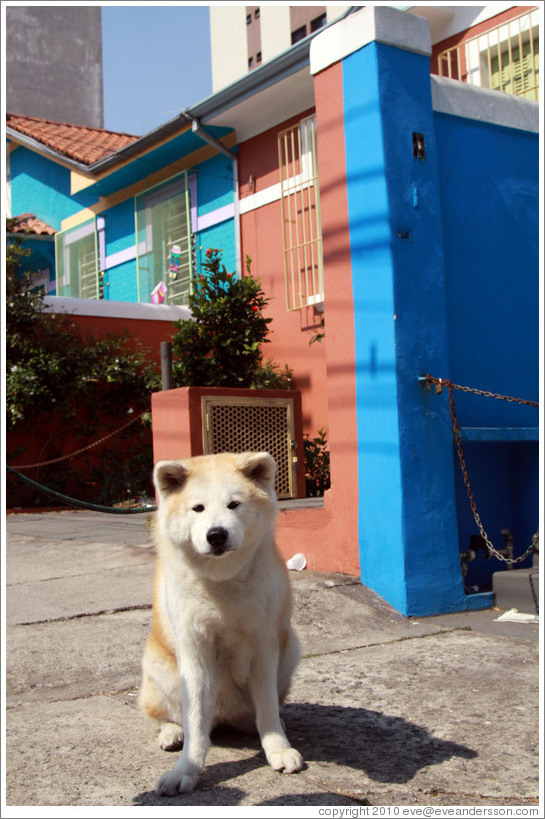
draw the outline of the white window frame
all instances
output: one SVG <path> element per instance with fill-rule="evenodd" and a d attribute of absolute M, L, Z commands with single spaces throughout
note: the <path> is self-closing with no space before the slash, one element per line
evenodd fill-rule
<path fill-rule="evenodd" d="M 62 251 L 63 273 L 62 279 L 56 276 L 57 295 L 60 288 L 70 288 L 71 283 L 70 278 L 70 250 L 72 245 L 91 235 L 95 236 L 96 275 L 97 279 L 97 293 L 96 298 L 99 299 L 99 290 L 100 286 L 98 248 L 97 223 L 96 216 L 89 220 L 77 227 L 58 232 L 55 237 L 56 243 L 56 259 L 58 243 L 62 242 Z M 78 297 L 82 297 L 80 285 Z M 103 229 L 103 219 L 101 226 Z"/>

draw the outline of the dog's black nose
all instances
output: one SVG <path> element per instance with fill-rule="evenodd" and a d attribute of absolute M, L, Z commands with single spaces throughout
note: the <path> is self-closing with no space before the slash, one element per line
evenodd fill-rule
<path fill-rule="evenodd" d="M 222 527 L 212 527 L 207 533 L 207 540 L 211 547 L 214 555 L 220 555 L 224 553 L 227 547 L 228 533 L 226 529 Z"/>

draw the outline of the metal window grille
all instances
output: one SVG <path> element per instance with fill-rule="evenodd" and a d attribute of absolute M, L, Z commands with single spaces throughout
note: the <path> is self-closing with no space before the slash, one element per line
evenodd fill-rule
<path fill-rule="evenodd" d="M 281 132 L 278 136 L 284 266 L 287 310 L 295 310 L 324 302 L 324 290 L 322 242 L 317 155 L 316 120 L 313 116 Z"/>
<path fill-rule="evenodd" d="M 190 197 L 186 172 L 135 197 L 135 208 L 139 302 L 150 302 L 155 299 L 151 296 L 159 287 L 161 291 L 161 299 L 170 304 L 182 304 L 187 303 L 193 276 L 193 261 L 191 223 Z"/>
<path fill-rule="evenodd" d="M 438 57 L 438 71 L 439 75 L 538 101 L 539 95 L 539 38 L 538 11 L 534 10 L 520 15 L 500 25 L 457 46 L 440 53 Z"/>
<path fill-rule="evenodd" d="M 56 275 L 56 291 L 58 296 L 95 299 L 100 299 L 100 285 L 98 265 L 98 251 L 96 219 L 93 219 L 72 229 L 58 232 L 55 237 Z"/>
<path fill-rule="evenodd" d="M 279 498 L 293 498 L 297 496 L 294 417 L 293 404 L 292 399 L 279 399 L 251 397 L 205 397 L 201 399 L 203 426 L 203 454 L 216 454 L 222 452 L 268 452 L 275 460 L 277 467 L 275 488 Z"/>

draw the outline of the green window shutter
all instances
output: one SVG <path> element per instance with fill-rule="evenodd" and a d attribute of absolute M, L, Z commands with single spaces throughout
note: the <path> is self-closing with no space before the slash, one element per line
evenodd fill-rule
<path fill-rule="evenodd" d="M 532 33 L 533 43 L 525 42 L 522 47 L 522 58 L 519 44 L 512 44 L 511 50 L 505 47 L 501 54 L 501 59 L 497 52 L 491 57 L 491 65 L 490 88 L 535 100 L 538 100 L 539 76 L 539 40 L 537 32 Z"/>
<path fill-rule="evenodd" d="M 56 295 L 77 298 L 99 299 L 99 279 L 96 219 L 71 229 L 57 233 L 55 237 L 56 272 Z"/>
<path fill-rule="evenodd" d="M 135 206 L 139 300 L 143 302 L 152 302 L 152 292 L 160 285 L 164 284 L 165 302 L 171 304 L 186 304 L 189 296 L 193 273 L 189 191 L 186 172 L 135 197 Z"/>

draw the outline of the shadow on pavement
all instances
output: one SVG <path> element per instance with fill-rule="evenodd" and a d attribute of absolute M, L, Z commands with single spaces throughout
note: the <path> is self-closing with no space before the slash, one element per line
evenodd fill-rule
<path fill-rule="evenodd" d="M 305 703 L 291 703 L 283 706 L 282 714 L 290 741 L 302 753 L 307 765 L 317 762 L 333 765 L 337 771 L 331 771 L 331 776 L 336 779 L 339 767 L 363 772 L 368 779 L 381 783 L 399 784 L 409 782 L 421 768 L 441 763 L 455 756 L 470 760 L 477 757 L 476 751 L 468 747 L 432 736 L 426 729 L 402 718 L 361 708 Z M 257 735 L 250 737 L 225 729 L 212 734 L 215 746 L 256 748 L 257 753 L 251 757 L 206 765 L 194 793 L 180 797 L 160 798 L 152 790 L 134 797 L 134 804 L 141 805 L 215 804 L 225 806 L 240 804 L 241 799 L 249 795 L 238 788 L 225 787 L 221 784 L 244 775 L 266 764 Z M 258 805 L 349 804 L 353 802 L 368 804 L 365 799 L 351 798 L 325 791 L 318 793 L 287 794 L 252 803 Z M 320 777 L 323 781 L 327 776 L 322 768 Z M 306 776 L 302 782 L 308 786 L 310 781 Z M 298 779 L 290 777 L 291 787 Z M 173 763 L 167 762 L 165 770 Z M 354 787 L 362 785 L 356 781 Z"/>

